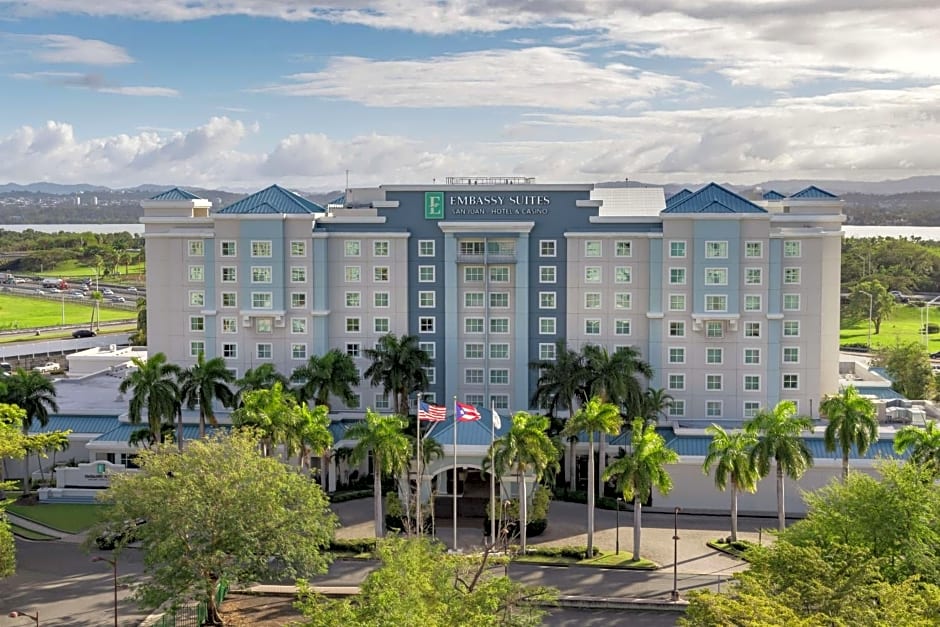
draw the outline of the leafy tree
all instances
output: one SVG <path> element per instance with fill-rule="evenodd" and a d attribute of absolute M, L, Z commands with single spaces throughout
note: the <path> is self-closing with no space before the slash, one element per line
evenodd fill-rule
<path fill-rule="evenodd" d="M 837 395 L 829 395 L 820 404 L 820 412 L 828 421 L 824 436 L 824 443 L 826 450 L 832 452 L 838 448 L 842 455 L 842 479 L 846 479 L 849 472 L 849 456 L 853 447 L 857 450 L 859 455 L 864 455 L 872 444 L 878 440 L 878 422 L 874 405 L 870 400 L 860 395 L 854 386 L 847 386 Z"/>
<path fill-rule="evenodd" d="M 738 495 L 741 491 L 752 493 L 756 491 L 759 475 L 750 455 L 750 451 L 757 442 L 757 437 L 753 432 L 743 431 L 729 433 L 720 426 L 713 424 L 705 429 L 712 437 L 703 465 L 703 470 L 706 475 L 715 467 L 715 486 L 723 492 L 730 482 L 731 488 L 731 542 L 737 541 Z"/>
<path fill-rule="evenodd" d="M 322 405 L 312 409 L 305 404 L 296 403 L 293 398 L 288 400 L 295 406 L 287 415 L 288 422 L 285 429 L 285 448 L 288 455 L 296 455 L 298 459 L 298 466 L 302 468 L 310 466 L 309 460 L 312 455 L 322 455 L 332 446 L 333 442 L 332 434 L 329 430 L 330 421 L 327 407 Z"/>
<path fill-rule="evenodd" d="M 23 432 L 23 423 L 26 418 L 26 412 L 20 407 L 6 403 L 0 403 L 0 501 L 4 500 L 6 491 L 13 489 L 15 483 L 7 481 L 5 477 L 6 459 L 22 459 L 26 453 L 26 436 Z"/>
<path fill-rule="evenodd" d="M 247 427 L 257 430 L 260 434 L 261 451 L 265 455 L 273 455 L 274 447 L 284 443 L 288 456 L 300 452 L 302 423 L 310 421 L 307 416 L 299 414 L 301 407 L 292 394 L 286 392 L 280 382 L 275 382 L 271 387 L 246 392 L 242 400 L 242 405 L 232 413 L 232 424 L 239 428 Z"/>
<path fill-rule="evenodd" d="M 135 367 L 131 372 L 119 385 L 119 390 L 123 395 L 131 391 L 132 395 L 129 405 L 129 420 L 131 424 L 140 424 L 145 410 L 147 415 L 147 424 L 149 432 L 148 440 L 151 445 L 163 441 L 163 432 L 162 425 L 166 422 L 172 424 L 173 418 L 177 416 L 181 403 L 179 387 L 176 382 L 181 372 L 179 366 L 168 362 L 165 354 L 161 352 L 144 359 L 134 357 L 131 362 Z"/>
<path fill-rule="evenodd" d="M 674 398 L 663 388 L 648 388 L 645 393 L 642 404 L 641 416 L 648 422 L 656 424 L 661 417 L 665 417 L 667 412 L 674 402 Z"/>
<path fill-rule="evenodd" d="M 426 369 L 432 366 L 432 361 L 427 352 L 420 348 L 419 337 L 412 335 L 404 335 L 400 338 L 391 333 L 380 338 L 374 349 L 367 349 L 363 352 L 372 362 L 363 375 L 374 386 L 381 386 L 386 393 L 393 396 L 397 413 L 402 416 L 408 416 L 408 396 L 412 393 L 426 389 L 428 385 Z"/>
<path fill-rule="evenodd" d="M 634 505 L 633 560 L 638 561 L 640 557 L 642 514 L 642 504 L 650 499 L 654 487 L 662 494 L 668 494 L 672 488 L 672 480 L 665 468 L 666 464 L 676 463 L 680 457 L 676 452 L 667 446 L 662 436 L 656 432 L 654 425 L 649 425 L 641 418 L 635 418 L 632 424 L 632 433 L 630 449 L 625 455 L 615 460 L 606 470 L 603 476 L 603 480 L 615 479 L 617 491 L 628 501 L 632 500 Z"/>
<path fill-rule="evenodd" d="M 6 386 L 2 401 L 9 404 L 18 406 L 25 411 L 25 417 L 22 422 L 22 428 L 24 435 L 28 433 L 36 420 L 42 427 L 48 424 L 49 416 L 49 411 L 58 412 L 55 384 L 46 376 L 38 372 L 18 368 L 5 379 Z M 23 494 L 28 494 L 30 489 L 29 457 L 27 453 L 25 457 L 23 484 Z"/>
<path fill-rule="evenodd" d="M 70 445 L 69 436 L 72 432 L 70 429 L 63 431 L 52 431 L 28 435 L 26 441 L 27 455 L 31 452 L 36 454 L 39 465 L 41 479 L 45 481 L 45 476 L 42 467 L 42 459 L 47 458 L 49 452 L 65 451 Z"/>
<path fill-rule="evenodd" d="M 16 566 L 16 552 L 14 539 L 9 522 L 6 517 L 4 509 L 0 509 L 0 580 L 15 574 Z"/>
<path fill-rule="evenodd" d="M 209 610 L 207 624 L 222 625 L 214 595 L 218 583 L 223 580 L 233 585 L 256 581 L 285 580 L 324 572 L 328 562 L 324 551 L 333 536 L 336 520 L 320 487 L 276 459 L 259 455 L 257 435 L 247 431 L 236 431 L 229 435 L 218 433 L 204 439 L 191 441 L 181 453 L 167 446 L 142 451 L 138 457 L 140 473 L 115 475 L 100 499 L 113 505 L 102 511 L 103 522 L 88 536 L 93 538 L 105 529 L 123 528 L 128 520 L 146 520 L 134 533 L 144 549 L 145 576 L 137 582 L 137 599 L 147 606 L 155 606 L 170 599 L 207 601 Z"/>
<path fill-rule="evenodd" d="M 95 323 L 97 319 L 97 328 L 100 332 L 100 304 L 103 300 L 103 296 L 101 292 L 97 290 L 92 290 L 89 297 L 93 300 L 92 314 L 89 329 L 93 330 L 96 328 Z"/>
<path fill-rule="evenodd" d="M 571 437 L 583 432 L 587 433 L 589 439 L 587 513 L 587 547 L 589 556 L 593 555 L 595 493 L 594 444 L 595 433 L 600 432 L 602 436 L 619 434 L 622 424 L 622 420 L 618 408 L 611 403 L 605 403 L 598 397 L 593 397 L 568 420 L 562 433 L 563 436 Z"/>
<path fill-rule="evenodd" d="M 246 370 L 242 378 L 235 382 L 237 387 L 236 398 L 236 406 L 241 406 L 244 394 L 248 392 L 269 389 L 273 387 L 275 383 L 280 383 L 283 389 L 289 388 L 289 379 L 276 370 L 275 366 L 270 363 L 264 363 L 257 367 Z"/>
<path fill-rule="evenodd" d="M 528 522 L 528 500 L 525 479 L 525 473 L 531 471 L 534 475 L 537 483 L 547 473 L 557 470 L 560 451 L 548 434 L 549 420 L 547 416 L 534 415 L 524 411 L 518 411 L 512 416 L 512 424 L 506 433 L 495 440 L 491 446 L 484 463 L 484 467 L 496 472 L 496 476 L 500 477 L 507 472 L 512 472 L 516 476 L 519 498 L 521 551 L 525 552 L 527 540 L 526 526 Z"/>
<path fill-rule="evenodd" d="M 606 348 L 595 345 L 587 345 L 582 349 L 587 372 L 584 384 L 587 399 L 598 395 L 604 402 L 609 402 L 626 408 L 627 415 L 636 416 L 643 409 L 644 388 L 637 376 L 649 379 L 653 374 L 650 365 L 640 359 L 639 351 L 632 347 L 620 347 L 611 354 Z"/>
<path fill-rule="evenodd" d="M 858 282 L 850 294 L 847 312 L 855 320 L 867 320 L 870 312 L 875 335 L 879 334 L 882 322 L 890 318 L 896 305 L 894 298 L 883 284 L 876 280 Z"/>
<path fill-rule="evenodd" d="M 935 477 L 940 477 L 940 429 L 935 421 L 928 421 L 924 428 L 912 425 L 904 427 L 897 432 L 894 441 L 894 449 L 899 455 L 910 450 L 910 461 L 925 468 Z"/>
<path fill-rule="evenodd" d="M 531 362 L 529 367 L 538 372 L 536 386 L 531 402 L 532 406 L 547 410 L 549 415 L 555 417 L 559 411 L 568 411 L 569 416 L 574 415 L 576 401 L 584 402 L 586 400 L 583 389 L 586 372 L 583 356 L 577 352 L 568 348 L 565 340 L 557 340 L 555 344 L 556 354 L 555 360 L 540 360 Z"/>
<path fill-rule="evenodd" d="M 923 345 L 918 342 L 911 342 L 903 343 L 898 341 L 892 346 L 882 346 L 875 353 L 874 365 L 884 367 L 892 381 L 892 388 L 907 398 L 916 399 L 923 399 L 930 398 L 934 391 L 934 377 L 929 356 Z"/>
<path fill-rule="evenodd" d="M 189 410 L 199 407 L 199 432 L 200 438 L 205 436 L 205 428 L 207 422 L 214 427 L 218 425 L 213 409 L 213 403 L 217 400 L 225 407 L 231 407 L 234 403 L 234 395 L 229 386 L 235 381 L 235 377 L 228 369 L 224 360 L 218 357 L 205 361 L 204 352 L 200 351 L 195 364 L 179 373 L 178 383 L 181 400 Z"/>
<path fill-rule="evenodd" d="M 290 378 L 292 382 L 300 384 L 296 389 L 298 400 L 303 403 L 313 400 L 316 405 L 323 405 L 330 409 L 329 402 L 330 396 L 340 397 L 348 406 L 354 400 L 353 388 L 360 384 L 359 372 L 351 357 L 344 352 L 337 349 L 332 349 L 322 356 L 311 355 L 306 364 L 295 369 Z"/>
<path fill-rule="evenodd" d="M 382 512 L 382 493 L 381 480 L 383 475 L 399 475 L 407 470 L 410 462 L 411 446 L 404 432 L 406 421 L 397 415 L 380 415 L 367 409 L 365 421 L 355 424 L 346 431 L 346 438 L 357 440 L 351 456 L 354 463 L 360 463 L 370 451 L 373 457 L 374 500 L 375 530 L 376 537 L 384 537 L 384 518 Z"/>
<path fill-rule="evenodd" d="M 137 328 L 134 334 L 129 338 L 131 343 L 138 346 L 147 346 L 147 303 L 145 297 L 139 297 L 136 302 L 137 318 Z"/>
<path fill-rule="evenodd" d="M 745 428 L 758 436 L 759 440 L 750 452 L 751 459 L 761 477 L 768 476 L 772 462 L 776 469 L 778 520 L 779 530 L 783 531 L 785 527 L 784 475 L 797 481 L 813 463 L 812 453 L 802 436 L 804 431 L 812 431 L 812 422 L 810 418 L 796 415 L 796 404 L 792 401 L 781 401 L 771 410 L 762 410 L 745 424 Z"/>

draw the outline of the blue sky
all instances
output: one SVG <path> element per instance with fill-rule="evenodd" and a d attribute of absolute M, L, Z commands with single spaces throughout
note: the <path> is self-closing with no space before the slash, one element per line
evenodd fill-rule
<path fill-rule="evenodd" d="M 116 187 L 148 183 L 252 189 L 275 182 L 312 191 L 341 188 L 348 170 L 351 184 L 425 183 L 448 176 L 527 175 L 543 182 L 592 182 L 621 179 L 682 183 L 714 180 L 743 183 L 782 178 L 879 180 L 940 172 L 940 8 L 935 1 L 812 0 L 484 0 L 480 1 L 376 0 L 372 2 L 273 0 L 0 0 L 0 181 L 88 182 Z"/>

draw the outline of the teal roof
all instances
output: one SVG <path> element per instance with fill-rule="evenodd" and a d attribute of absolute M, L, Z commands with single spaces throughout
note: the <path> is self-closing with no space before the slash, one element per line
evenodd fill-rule
<path fill-rule="evenodd" d="M 686 188 L 685 188 L 669 197 L 666 201 L 666 206 L 667 208 L 682 201 L 691 196 L 693 192 Z"/>
<path fill-rule="evenodd" d="M 667 207 L 660 213 L 665 214 L 714 213 L 727 213 L 731 214 L 750 213 L 768 213 L 764 209 L 741 196 L 715 183 L 711 183 L 681 200 L 671 204 L 667 202 Z"/>
<path fill-rule="evenodd" d="M 345 433 L 350 427 L 363 421 L 362 419 L 348 419 L 339 421 L 331 422 L 328 428 L 332 435 L 334 443 L 338 442 L 345 439 Z"/>
<path fill-rule="evenodd" d="M 812 185 L 790 196 L 789 199 L 838 199 L 838 196 L 814 186 L 816 185 Z"/>
<path fill-rule="evenodd" d="M 150 200 L 164 200 L 168 201 L 201 199 L 200 197 L 177 187 L 171 189 L 158 194 L 150 198 Z"/>
<path fill-rule="evenodd" d="M 325 213 L 325 209 L 319 205 L 277 185 L 273 185 L 265 189 L 250 195 L 218 211 L 219 214 L 304 214 Z"/>
<path fill-rule="evenodd" d="M 877 386 L 861 386 L 855 385 L 856 389 L 860 395 L 871 396 L 884 400 L 905 399 L 906 397 L 889 387 Z"/>
<path fill-rule="evenodd" d="M 478 421 L 460 422 L 457 431 L 457 440 L 458 446 L 465 445 L 489 446 L 491 442 L 491 410 L 477 406 L 482 418 Z M 453 431 L 454 425 L 453 412 L 450 411 L 446 420 L 436 425 L 431 433 L 433 438 L 443 445 L 453 444 Z M 507 432 L 511 426 L 512 420 L 511 414 L 508 410 L 503 413 L 498 412 L 501 420 L 501 428 L 495 431 L 495 437 L 499 437 Z"/>
<path fill-rule="evenodd" d="M 674 450 L 681 456 L 705 456 L 712 438 L 708 436 L 690 436 L 684 435 L 667 438 L 667 445 Z M 895 453 L 893 447 L 893 440 L 879 440 L 870 446 L 865 455 L 860 456 L 854 446 L 850 454 L 850 459 L 903 458 L 904 456 Z M 841 452 L 837 451 L 830 452 L 825 450 L 823 438 L 803 438 L 811 452 L 815 460 L 830 459 L 834 460 L 841 459 Z"/>
<path fill-rule="evenodd" d="M 120 423 L 109 431 L 100 435 L 92 440 L 98 442 L 112 442 L 127 443 L 130 439 L 131 435 L 138 430 L 147 428 L 147 425 L 143 423 L 135 425 L 128 423 Z M 199 430 L 198 425 L 188 424 L 184 424 L 183 431 L 183 436 L 184 440 L 199 439 Z M 209 435 L 216 429 L 208 426 L 206 431 Z M 174 434 L 177 433 L 174 426 Z"/>
<path fill-rule="evenodd" d="M 55 414 L 49 416 L 49 422 L 44 426 L 39 425 L 38 421 L 34 421 L 29 433 L 40 433 L 69 430 L 77 434 L 101 434 L 112 430 L 120 424 L 117 415 L 63 415 Z"/>
<path fill-rule="evenodd" d="M 770 190 L 762 195 L 763 200 L 780 200 L 786 197 L 782 194 L 774 190 Z"/>

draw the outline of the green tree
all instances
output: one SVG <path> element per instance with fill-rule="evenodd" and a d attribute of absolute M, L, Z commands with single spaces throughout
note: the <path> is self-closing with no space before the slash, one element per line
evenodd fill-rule
<path fill-rule="evenodd" d="M 103 522 L 88 537 L 93 538 L 105 529 L 121 528 L 129 520 L 147 520 L 135 532 L 143 548 L 145 575 L 137 583 L 136 597 L 146 606 L 156 606 L 170 599 L 207 601 L 209 608 L 208 625 L 222 625 L 213 593 L 221 580 L 233 585 L 257 581 L 288 580 L 324 572 L 328 562 L 324 551 L 332 538 L 336 522 L 321 488 L 278 460 L 259 455 L 257 435 L 240 430 L 229 435 L 218 433 L 206 439 L 191 441 L 181 453 L 167 446 L 139 453 L 140 473 L 113 475 L 110 487 L 100 498 L 113 506 L 102 509 Z"/>
<path fill-rule="evenodd" d="M 737 541 L 738 523 L 738 495 L 741 491 L 754 493 L 760 478 L 749 452 L 757 442 L 757 437 L 753 432 L 743 431 L 729 433 L 719 425 L 713 424 L 705 429 L 712 438 L 703 465 L 703 473 L 708 474 L 715 466 L 715 486 L 723 492 L 730 482 L 731 490 L 731 542 Z"/>
<path fill-rule="evenodd" d="M 285 389 L 289 388 L 289 381 L 287 377 L 278 372 L 273 364 L 269 363 L 265 363 L 253 368 L 246 370 L 242 378 L 236 381 L 237 390 L 236 395 L 236 406 L 241 406 L 245 394 L 252 391 L 265 390 L 272 388 L 275 383 L 279 383 Z"/>
<path fill-rule="evenodd" d="M 322 405 L 330 409 L 329 402 L 330 396 L 338 397 L 349 406 L 355 397 L 353 388 L 360 384 L 359 372 L 351 357 L 344 352 L 337 349 L 331 349 L 322 356 L 311 355 L 306 364 L 293 370 L 290 380 L 300 385 L 295 388 L 299 402 L 304 403 L 313 400 L 315 405 Z"/>
<path fill-rule="evenodd" d="M 427 368 L 431 367 L 433 363 L 427 352 L 420 348 L 419 337 L 412 335 L 404 335 L 399 337 L 391 333 L 381 337 L 375 347 L 364 351 L 365 356 L 372 362 L 365 372 L 364 377 L 369 380 L 372 386 L 381 386 L 387 394 L 391 394 L 394 399 L 394 406 L 398 415 L 405 416 L 409 415 L 408 396 L 412 393 L 424 390 L 428 387 Z"/>
<path fill-rule="evenodd" d="M 287 415 L 287 424 L 285 430 L 285 448 L 288 455 L 296 455 L 298 459 L 298 465 L 301 469 L 310 467 L 310 456 L 315 455 L 323 455 L 333 444 L 332 434 L 329 430 L 330 421 L 327 407 L 322 405 L 313 408 L 290 399 L 293 408 Z"/>
<path fill-rule="evenodd" d="M 9 522 L 6 517 L 4 509 L 0 509 L 0 580 L 15 574 L 16 566 L 16 551 L 14 539 Z"/>
<path fill-rule="evenodd" d="M 25 436 L 36 422 L 43 427 L 48 424 L 49 416 L 49 411 L 57 412 L 56 389 L 52 380 L 38 372 L 18 368 L 5 378 L 5 393 L 2 398 L 2 402 L 20 407 L 25 411 L 25 417 L 22 422 L 22 431 Z M 29 457 L 27 453 L 24 460 L 23 493 L 29 494 L 31 486 L 29 467 Z"/>
<path fill-rule="evenodd" d="M 145 297 L 139 297 L 136 302 L 137 318 L 137 328 L 134 334 L 129 338 L 131 343 L 137 346 L 147 346 L 147 303 Z"/>
<path fill-rule="evenodd" d="M 654 424 L 658 424 L 660 417 L 666 417 L 668 411 L 672 406 L 674 399 L 664 388 L 648 388 L 645 393 L 642 403 L 641 415 L 646 421 Z"/>
<path fill-rule="evenodd" d="M 606 348 L 595 345 L 586 345 L 582 351 L 587 372 L 584 384 L 587 399 L 598 395 L 604 402 L 609 402 L 626 409 L 627 415 L 635 416 L 642 411 L 645 387 L 637 377 L 651 378 L 653 373 L 649 364 L 641 360 L 639 351 L 632 347 L 620 347 L 611 354 Z"/>
<path fill-rule="evenodd" d="M 213 403 L 217 401 L 227 408 L 234 404 L 234 394 L 229 386 L 234 382 L 235 378 L 222 358 L 218 357 L 206 360 L 203 352 L 199 351 L 195 365 L 179 372 L 178 381 L 181 400 L 189 410 L 193 410 L 198 404 L 199 410 L 199 438 L 205 437 L 206 422 L 214 427 L 218 425 L 213 409 Z"/>
<path fill-rule="evenodd" d="M 912 425 L 901 428 L 894 437 L 894 448 L 897 453 L 902 454 L 909 451 L 911 462 L 923 467 L 929 471 L 934 477 L 940 477 L 940 429 L 935 421 L 927 421 L 924 428 Z"/>
<path fill-rule="evenodd" d="M 530 363 L 530 368 L 538 372 L 538 377 L 535 390 L 531 402 L 532 406 L 547 410 L 549 416 L 556 417 L 559 411 L 568 411 L 570 417 L 574 414 L 576 401 L 585 401 L 583 388 L 586 373 L 583 355 L 568 348 L 565 340 L 557 340 L 555 344 L 555 360 L 538 360 Z"/>
<path fill-rule="evenodd" d="M 26 412 L 20 407 L 6 403 L 0 403 L 0 505 L 6 497 L 6 491 L 13 489 L 14 483 L 7 480 L 5 474 L 7 459 L 22 459 L 26 454 L 26 436 L 23 432 L 23 423 L 26 418 Z"/>
<path fill-rule="evenodd" d="M 870 312 L 875 335 L 879 334 L 882 322 L 890 318 L 896 305 L 894 298 L 883 284 L 876 280 L 868 280 L 857 283 L 850 294 L 847 312 L 854 320 L 867 320 Z"/>
<path fill-rule="evenodd" d="M 90 297 L 93 301 L 93 306 L 89 330 L 96 330 L 100 331 L 100 305 L 103 300 L 103 296 L 101 292 L 97 290 L 90 291 Z M 96 320 L 97 322 L 97 328 L 96 325 Z"/>
<path fill-rule="evenodd" d="M 843 388 L 840 394 L 826 396 L 820 405 L 820 412 L 828 421 L 824 436 L 824 444 L 827 451 L 831 452 L 838 449 L 842 456 L 842 474 L 843 482 L 849 475 L 849 457 L 853 446 L 860 455 L 864 455 L 873 443 L 878 440 L 878 422 L 874 405 L 870 400 L 860 395 L 854 385 Z"/>
<path fill-rule="evenodd" d="M 751 459 L 761 477 L 768 476 L 772 462 L 776 469 L 778 522 L 779 530 L 783 531 L 785 527 L 785 499 L 784 475 L 796 481 L 814 464 L 812 453 L 802 436 L 803 432 L 812 432 L 812 422 L 810 418 L 796 415 L 796 404 L 792 401 L 781 401 L 771 410 L 762 410 L 745 424 L 745 428 L 758 436 L 758 442 L 750 451 Z"/>
<path fill-rule="evenodd" d="M 532 472 L 537 483 L 548 473 L 557 470 L 560 451 L 547 432 L 549 428 L 549 417 L 534 415 L 524 411 L 514 413 L 510 428 L 492 444 L 483 465 L 499 477 L 510 472 L 516 475 L 519 499 L 521 551 L 525 552 L 527 543 L 528 499 L 525 478 L 526 472 Z"/>
<path fill-rule="evenodd" d="M 911 342 L 903 343 L 897 340 L 893 346 L 882 346 L 875 352 L 874 365 L 884 367 L 886 371 L 892 380 L 892 388 L 907 398 L 916 399 L 924 399 L 932 397 L 935 385 L 931 362 L 926 349 L 918 342 Z"/>
<path fill-rule="evenodd" d="M 595 433 L 600 432 L 602 436 L 619 434 L 622 424 L 622 420 L 618 407 L 611 403 L 605 403 L 598 397 L 593 397 L 574 414 L 567 422 L 562 433 L 566 437 L 575 437 L 582 432 L 587 432 L 589 440 L 587 510 L 587 541 L 588 555 L 593 556 L 595 494 L 595 478 L 594 449 Z"/>
<path fill-rule="evenodd" d="M 161 352 L 144 359 L 133 357 L 132 362 L 134 368 L 126 378 L 119 384 L 119 390 L 123 395 L 131 391 L 132 395 L 129 404 L 129 420 L 131 424 L 141 424 L 144 411 L 147 416 L 148 440 L 151 445 L 163 441 L 163 432 L 162 425 L 166 422 L 170 424 L 178 414 L 181 404 L 179 387 L 176 382 L 181 372 L 179 366 L 168 362 L 165 354 Z"/>
<path fill-rule="evenodd" d="M 270 387 L 249 391 L 244 394 L 241 405 L 232 414 L 233 425 L 238 428 L 252 428 L 260 434 L 261 453 L 267 456 L 273 455 L 275 446 L 283 443 L 289 456 L 299 451 L 300 434 L 296 425 L 303 419 L 297 415 L 300 406 L 293 395 L 286 392 L 279 380 Z"/>
<path fill-rule="evenodd" d="M 382 511 L 382 502 L 383 498 L 381 480 L 384 475 L 398 476 L 407 470 L 410 462 L 411 448 L 409 441 L 404 432 L 407 422 L 398 415 L 381 415 L 367 409 L 365 421 L 355 424 L 347 430 L 345 437 L 357 441 L 350 457 L 354 463 L 359 463 L 371 452 L 373 460 L 373 476 L 375 531 L 376 537 L 384 537 L 384 519 Z"/>
<path fill-rule="evenodd" d="M 641 418 L 635 418 L 632 424 L 632 433 L 630 449 L 624 456 L 617 459 L 607 468 L 603 476 L 603 480 L 615 479 L 617 491 L 628 501 L 632 500 L 634 505 L 633 560 L 637 562 L 640 558 L 642 516 L 642 505 L 651 498 L 653 487 L 665 495 L 672 490 L 672 480 L 665 468 L 666 465 L 677 462 L 679 458 L 678 454 L 666 445 L 665 440 L 656 430 L 654 425 L 649 425 Z"/>

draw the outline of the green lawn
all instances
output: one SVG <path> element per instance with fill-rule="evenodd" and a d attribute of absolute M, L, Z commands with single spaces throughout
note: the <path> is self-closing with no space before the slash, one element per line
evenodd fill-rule
<path fill-rule="evenodd" d="M 87 277 L 94 279 L 96 275 L 96 270 L 94 266 L 82 265 L 76 260 L 69 260 L 57 265 L 53 268 L 36 274 L 40 276 L 52 277 L 83 278 Z M 138 262 L 129 264 L 126 268 L 122 263 L 117 269 L 117 275 L 98 276 L 100 282 L 111 284 L 115 283 L 142 284 L 142 278 L 145 273 L 145 263 Z"/>
<path fill-rule="evenodd" d="M 922 315 L 926 308 L 907 305 L 900 305 L 895 307 L 890 318 L 882 323 L 879 335 L 875 333 L 875 327 L 872 323 L 871 345 L 874 349 L 884 345 L 894 345 L 897 340 L 903 343 L 914 342 L 922 342 L 924 337 L 920 334 Z M 840 344 L 866 344 L 868 340 L 868 322 L 867 318 L 851 327 L 840 329 Z M 929 352 L 940 351 L 940 334 L 932 334 L 929 339 Z M 940 324 L 940 308 L 930 308 L 930 316 L 931 324 Z"/>
<path fill-rule="evenodd" d="M 37 532 L 15 524 L 11 524 L 10 526 L 14 535 L 26 539 L 38 541 L 50 541 L 60 539 L 56 536 L 53 536 Z"/>
<path fill-rule="evenodd" d="M 97 522 L 102 511 L 103 505 L 81 504 L 41 504 L 32 506 L 14 505 L 7 506 L 7 511 L 23 518 L 64 533 L 78 533 L 89 528 Z"/>
<path fill-rule="evenodd" d="M 92 300 L 88 297 L 80 303 L 66 295 L 63 308 L 63 299 L 39 297 L 18 296 L 9 294 L 0 294 L 0 329 L 4 330 L 63 325 L 63 311 L 65 325 L 90 324 L 93 307 Z M 101 322 L 136 319 L 136 311 L 132 309 L 117 309 L 102 304 L 100 311 Z"/>

